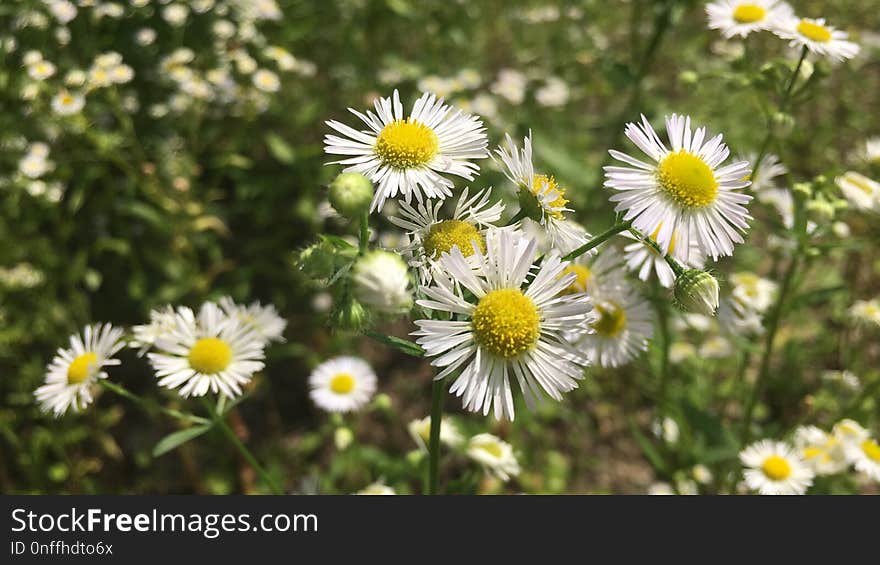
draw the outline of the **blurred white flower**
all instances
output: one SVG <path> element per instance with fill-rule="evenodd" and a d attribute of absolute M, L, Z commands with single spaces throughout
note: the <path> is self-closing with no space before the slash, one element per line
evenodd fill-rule
<path fill-rule="evenodd" d="M 709 359 L 722 359 L 730 356 L 735 352 L 730 342 L 725 338 L 721 336 L 712 336 L 702 343 L 698 351 L 701 357 Z"/>
<path fill-rule="evenodd" d="M 162 18 L 171 25 L 176 27 L 184 24 L 188 18 L 189 10 L 184 4 L 171 4 L 162 9 Z"/>
<path fill-rule="evenodd" d="M 153 28 L 145 27 L 138 30 L 135 37 L 136 41 L 139 45 L 144 46 L 150 45 L 156 41 L 157 33 Z"/>
<path fill-rule="evenodd" d="M 355 494 L 360 495 L 395 495 L 396 493 L 393 488 L 390 487 L 381 482 L 376 482 L 369 485 Z"/>
<path fill-rule="evenodd" d="M 422 451 L 427 453 L 430 440 L 430 432 L 431 418 L 429 416 L 419 419 L 413 420 L 408 424 L 407 428 L 410 435 Z M 464 438 L 453 421 L 446 417 L 441 420 L 440 433 L 440 442 L 452 448 L 456 448 L 464 442 Z"/>
<path fill-rule="evenodd" d="M 849 203 L 859 210 L 867 210 L 876 209 L 880 203 L 880 184 L 873 180 L 859 173 L 853 171 L 849 171 L 844 174 L 836 178 L 835 182 Z"/>
<path fill-rule="evenodd" d="M 397 254 L 381 250 L 374 250 L 359 258 L 352 270 L 352 279 L 355 295 L 364 305 L 381 313 L 395 314 L 407 310 L 412 306 L 412 299 L 408 267 L 402 258 Z"/>
<path fill-rule="evenodd" d="M 869 300 L 858 300 L 849 308 L 849 315 L 855 322 L 869 324 L 880 325 L 880 299 L 876 298 Z"/>
<path fill-rule="evenodd" d="M 77 9 L 74 4 L 66 0 L 50 0 L 48 3 L 48 8 L 57 21 L 62 24 L 67 24 L 75 18 L 77 14 Z"/>
<path fill-rule="evenodd" d="M 677 443 L 680 436 L 679 426 L 675 420 L 669 417 L 665 417 L 661 420 L 655 420 L 652 424 L 652 432 L 656 437 L 661 438 L 668 444 L 673 444 Z"/>
<path fill-rule="evenodd" d="M 518 71 L 511 69 L 500 70 L 494 83 L 490 86 L 490 90 L 495 94 L 504 98 L 512 104 L 517 105 L 521 104 L 524 100 L 527 81 L 525 75 Z"/>
<path fill-rule="evenodd" d="M 277 74 L 266 69 L 259 69 L 252 75 L 252 81 L 255 87 L 265 92 L 278 92 L 280 88 L 280 81 Z"/>
<path fill-rule="evenodd" d="M 507 481 L 513 476 L 517 476 L 520 472 L 520 467 L 510 444 L 491 434 L 483 433 L 472 437 L 468 442 L 467 455 L 482 466 L 486 472 L 503 481 Z"/>
<path fill-rule="evenodd" d="M 85 98 L 79 94 L 71 93 L 66 90 L 62 90 L 52 98 L 51 105 L 53 111 L 60 115 L 70 115 L 78 113 L 83 109 L 85 102 Z"/>
<path fill-rule="evenodd" d="M 27 66 L 27 73 L 33 80 L 42 81 L 54 75 L 56 71 L 55 65 L 48 61 L 42 59 L 32 64 Z"/>
<path fill-rule="evenodd" d="M 570 96 L 569 89 L 566 83 L 561 79 L 557 77 L 549 77 L 543 86 L 538 89 L 535 93 L 535 98 L 538 104 L 547 107 L 557 107 L 565 105 L 568 101 Z"/>

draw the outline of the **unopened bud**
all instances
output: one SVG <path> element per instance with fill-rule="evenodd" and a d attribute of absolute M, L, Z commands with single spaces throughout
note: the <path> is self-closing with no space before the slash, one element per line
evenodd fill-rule
<path fill-rule="evenodd" d="M 702 314 L 713 317 L 719 304 L 719 286 L 717 280 L 707 272 L 695 269 L 689 269 L 677 277 L 674 287 L 674 296 L 680 308 L 685 311 Z"/>
<path fill-rule="evenodd" d="M 330 185 L 328 199 L 334 209 L 346 218 L 355 219 L 368 210 L 374 195 L 374 188 L 370 180 L 360 173 L 350 172 L 338 175 Z"/>

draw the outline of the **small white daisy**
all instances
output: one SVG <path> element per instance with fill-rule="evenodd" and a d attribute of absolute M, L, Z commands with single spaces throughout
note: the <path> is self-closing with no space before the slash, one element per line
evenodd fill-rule
<path fill-rule="evenodd" d="M 866 475 L 875 481 L 880 482 L 880 445 L 874 438 L 868 437 L 857 443 L 854 442 L 846 444 L 846 454 L 848 458 L 853 464 L 856 470 Z"/>
<path fill-rule="evenodd" d="M 321 408 L 330 412 L 349 412 L 358 410 L 368 402 L 375 392 L 376 388 L 377 378 L 369 364 L 360 358 L 348 356 L 341 356 L 326 361 L 315 368 L 309 377 L 310 395 L 315 404 Z"/>
<path fill-rule="evenodd" d="M 503 481 L 507 481 L 513 476 L 517 476 L 521 469 L 510 444 L 491 434 L 482 433 L 472 437 L 468 442 L 467 455 L 482 466 L 486 472 Z"/>
<path fill-rule="evenodd" d="M 832 431 L 832 435 L 840 441 L 847 445 L 852 444 L 859 444 L 870 437 L 869 432 L 856 421 L 849 419 L 843 419 L 834 425 Z"/>
<path fill-rule="evenodd" d="M 271 304 L 263 306 L 260 302 L 253 302 L 248 306 L 237 304 L 230 297 L 224 296 L 217 302 L 226 315 L 235 318 L 244 326 L 252 330 L 267 344 L 271 342 L 285 342 L 283 334 L 288 322 L 279 316 L 275 307 Z"/>
<path fill-rule="evenodd" d="M 364 122 L 370 129 L 358 131 L 335 120 L 327 121 L 327 125 L 344 136 L 327 135 L 324 140 L 326 153 L 351 156 L 333 163 L 348 165 L 344 170 L 362 173 L 379 186 L 370 210 L 381 210 L 386 199 L 400 195 L 409 203 L 414 195 L 417 200 L 451 197 L 452 181 L 444 177 L 441 173 L 473 180 L 479 167 L 468 160 L 486 158 L 487 137 L 481 121 L 476 117 L 457 111 L 432 94 L 425 93 L 415 103 L 409 117 L 404 117 L 404 109 L 396 89 L 391 98 L 380 98 L 375 101 L 375 113 L 368 111 L 364 114 L 352 109 L 348 109 Z"/>
<path fill-rule="evenodd" d="M 796 450 L 784 443 L 767 440 L 761 440 L 744 449 L 739 456 L 742 463 L 746 468 L 744 472 L 745 482 L 751 490 L 756 491 L 763 495 L 802 495 L 812 485 L 814 473 L 806 464 Z"/>
<path fill-rule="evenodd" d="M 55 65 L 49 61 L 43 60 L 42 59 L 27 66 L 27 70 L 28 74 L 33 80 L 40 81 L 47 79 L 54 75 L 56 71 Z"/>
<path fill-rule="evenodd" d="M 281 84 L 277 74 L 267 69 L 259 69 L 253 74 L 252 79 L 254 86 L 260 90 L 267 92 L 274 93 L 279 91 Z"/>
<path fill-rule="evenodd" d="M 70 115 L 79 113 L 84 108 L 85 100 L 82 95 L 70 93 L 69 91 L 63 90 L 52 98 L 51 105 L 54 112 L 60 115 Z"/>
<path fill-rule="evenodd" d="M 778 284 L 771 280 L 761 277 L 754 273 L 750 272 L 738 272 L 730 275 L 729 280 L 733 287 L 732 296 L 741 303 L 762 314 L 772 305 L 777 294 Z"/>
<path fill-rule="evenodd" d="M 658 252 L 653 246 L 643 242 L 629 232 L 624 232 L 624 236 L 637 241 L 624 246 L 624 259 L 629 269 L 638 274 L 638 278 L 643 281 L 649 280 L 652 272 L 656 274 L 661 285 L 666 288 L 672 288 L 676 279 L 675 274 L 665 257 Z M 702 269 L 705 263 L 705 257 L 700 247 L 695 240 L 691 240 L 691 250 L 687 253 L 683 252 L 681 246 L 676 246 L 677 234 L 673 232 L 669 245 L 666 249 L 666 254 L 671 256 L 687 268 Z M 660 230 L 658 226 L 649 236 L 654 242 Z"/>
<path fill-rule="evenodd" d="M 773 0 L 720 0 L 706 5 L 706 10 L 709 20 L 709 29 L 719 29 L 727 39 L 737 36 L 744 37 L 753 32 L 771 29 L 781 17 L 786 17 L 792 15 L 792 8 L 784 2 Z"/>
<path fill-rule="evenodd" d="M 782 164 L 778 156 L 774 154 L 766 154 L 762 160 L 758 169 L 752 175 L 750 179 L 752 181 L 751 188 L 757 195 L 760 200 L 761 192 L 766 189 L 776 189 L 776 178 L 785 174 L 789 171 L 786 166 Z M 757 153 L 750 153 L 746 155 L 737 157 L 735 161 L 746 161 L 750 163 L 757 163 Z"/>
<path fill-rule="evenodd" d="M 793 228 L 794 224 L 794 216 L 795 206 L 793 194 L 788 188 L 767 188 L 757 193 L 756 197 L 761 202 L 773 207 L 779 215 L 784 227 L 789 230 Z"/>
<path fill-rule="evenodd" d="M 86 408 L 92 401 L 92 388 L 98 379 L 104 379 L 109 376 L 101 369 L 106 366 L 117 365 L 121 362 L 111 357 L 125 345 L 121 339 L 123 331 L 108 324 L 103 325 L 85 326 L 82 335 L 77 334 L 70 337 L 70 347 L 66 349 L 59 348 L 52 362 L 48 365 L 44 384 L 36 390 L 34 394 L 44 412 L 52 411 L 55 417 L 59 417 L 72 408 L 75 413 Z"/>
<path fill-rule="evenodd" d="M 718 335 L 710 337 L 703 342 L 698 350 L 699 357 L 706 359 L 723 359 L 732 356 L 735 351 L 730 341 L 723 336 Z"/>
<path fill-rule="evenodd" d="M 399 216 L 388 218 L 392 223 L 407 231 L 410 242 L 403 250 L 410 257 L 409 264 L 419 270 L 421 284 L 428 284 L 437 268 L 437 261 L 443 253 L 447 253 L 456 245 L 470 262 L 477 259 L 475 248 L 485 252 L 485 239 L 484 230 L 500 219 L 504 206 L 500 201 L 490 205 L 491 189 L 480 191 L 470 199 L 467 186 L 459 198 L 451 218 L 441 220 L 439 215 L 444 201 L 420 203 L 415 207 L 405 202 L 399 202 Z"/>
<path fill-rule="evenodd" d="M 155 341 L 161 336 L 171 332 L 175 327 L 176 322 L 175 311 L 169 304 L 162 308 L 151 310 L 149 316 L 151 321 L 147 324 L 137 325 L 132 328 L 133 338 L 129 343 L 130 347 L 139 349 L 138 355 L 141 356 L 154 345 Z"/>
<path fill-rule="evenodd" d="M 729 334 L 740 336 L 754 336 L 763 334 L 764 329 L 761 315 L 755 310 L 735 299 L 728 297 L 721 299 L 717 312 L 717 318 L 721 330 Z"/>
<path fill-rule="evenodd" d="M 427 453 L 430 440 L 430 431 L 431 419 L 429 415 L 428 417 L 411 421 L 407 427 L 409 434 L 418 445 L 423 452 Z M 440 442 L 445 445 L 452 448 L 456 448 L 464 442 L 464 438 L 453 421 L 448 418 L 441 419 L 440 434 Z"/>
<path fill-rule="evenodd" d="M 198 315 L 186 307 L 179 307 L 174 315 L 174 327 L 154 340 L 154 348 L 161 353 L 149 353 L 148 357 L 155 371 L 160 386 L 175 389 L 184 397 L 205 395 L 209 391 L 234 398 L 242 393 L 242 386 L 248 384 L 255 373 L 264 367 L 263 341 L 250 329 L 241 324 L 237 319 L 225 315 L 216 304 L 207 301 L 200 309 Z"/>
<path fill-rule="evenodd" d="M 626 364 L 646 349 L 653 332 L 653 315 L 648 302 L 630 285 L 622 281 L 618 285 L 601 287 L 590 292 L 594 315 L 589 323 L 591 332 L 573 341 L 578 349 L 584 351 L 590 361 L 603 367 L 616 367 Z"/>
<path fill-rule="evenodd" d="M 880 326 L 880 299 L 876 298 L 869 300 L 858 300 L 849 308 L 848 313 L 853 320 L 858 323 L 870 325 L 876 325 Z"/>
<path fill-rule="evenodd" d="M 829 475 L 838 473 L 844 470 L 848 465 L 843 443 L 839 439 L 815 426 L 802 426 L 796 429 L 794 436 L 794 445 L 799 451 L 801 456 L 808 466 L 810 466 L 817 475 Z"/>
<path fill-rule="evenodd" d="M 536 243 L 508 230 L 495 230 L 487 235 L 485 255 L 479 249 L 479 268 L 474 269 L 457 247 L 441 257 L 440 264 L 445 274 L 435 277 L 433 285 L 422 289 L 426 298 L 416 302 L 422 307 L 440 312 L 457 314 L 457 319 L 419 320 L 415 322 L 419 329 L 413 334 L 435 366 L 444 368 L 435 378 L 440 379 L 461 371 L 449 390 L 462 398 L 466 409 L 487 415 L 492 408 L 497 419 L 514 419 L 514 405 L 510 380 L 516 378 L 528 405 L 532 407 L 542 396 L 541 390 L 555 400 L 577 387 L 577 380 L 583 378 L 582 368 L 589 361 L 566 341 L 563 332 L 585 331 L 590 304 L 582 295 L 568 295 L 563 292 L 575 278 L 574 274 L 562 275 L 568 265 L 553 254 L 545 256 L 539 269 L 532 273 L 536 254 Z"/>
<path fill-rule="evenodd" d="M 692 237 L 696 240 L 701 250 L 714 259 L 732 254 L 734 243 L 743 243 L 742 233 L 748 228 L 747 221 L 751 219 L 744 205 L 751 200 L 750 196 L 737 191 L 750 185 L 747 179 L 750 172 L 748 162 L 735 162 L 726 166 L 720 166 L 730 156 L 720 134 L 706 141 L 707 132 L 704 126 L 692 131 L 689 117 L 674 114 L 666 119 L 667 133 L 671 143 L 671 150 L 664 145 L 646 118 L 642 116 L 642 124 L 628 123 L 625 132 L 626 136 L 657 164 L 647 163 L 615 150 L 609 151 L 612 157 L 630 166 L 607 166 L 605 186 L 618 191 L 609 198 L 617 204 L 615 211 L 625 211 L 624 220 L 633 220 L 633 225 L 643 233 L 651 233 L 660 226 L 655 239 L 661 248 L 669 248 L 676 233 L 676 245 L 685 253 L 690 254 Z"/>
<path fill-rule="evenodd" d="M 616 250 L 608 250 L 593 256 L 587 253 L 572 260 L 564 270 L 562 274 L 574 274 L 575 278 L 572 282 L 563 292 L 567 294 L 575 294 L 586 293 L 590 295 L 603 287 L 614 287 L 622 283 L 624 275 L 623 264 Z"/>
<path fill-rule="evenodd" d="M 773 30 L 776 35 L 785 40 L 790 40 L 790 46 L 795 47 L 805 46 L 810 51 L 837 61 L 841 61 L 852 58 L 859 52 L 860 48 L 858 44 L 848 41 L 848 33 L 838 30 L 826 24 L 825 19 L 799 18 L 791 15 L 777 21 Z"/>
<path fill-rule="evenodd" d="M 835 182 L 849 203 L 858 210 L 868 210 L 877 209 L 880 204 L 880 184 L 873 180 L 859 173 L 853 171 L 849 171 L 841 176 L 835 178 Z"/>

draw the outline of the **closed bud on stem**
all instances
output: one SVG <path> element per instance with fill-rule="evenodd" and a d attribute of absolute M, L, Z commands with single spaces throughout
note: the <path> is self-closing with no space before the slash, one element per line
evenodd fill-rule
<path fill-rule="evenodd" d="M 399 314 L 408 311 L 412 305 L 412 296 L 410 287 L 409 270 L 403 259 L 397 254 L 382 250 L 373 250 L 359 258 L 352 269 L 352 280 L 355 296 L 362 304 L 375 311 L 384 314 Z"/>
<path fill-rule="evenodd" d="M 713 317 L 719 304 L 719 286 L 717 280 L 707 272 L 695 269 L 687 269 L 677 277 L 674 287 L 674 295 L 679 307 L 686 312 L 697 313 Z"/>
<path fill-rule="evenodd" d="M 351 331 L 360 331 L 369 325 L 370 319 L 370 315 L 367 309 L 356 300 L 349 299 L 344 301 L 332 313 L 330 319 L 330 325 L 337 329 Z"/>
<path fill-rule="evenodd" d="M 335 210 L 343 216 L 349 219 L 359 218 L 364 212 L 368 211 L 374 195 L 374 188 L 370 180 L 360 173 L 350 172 L 338 175 L 330 185 L 328 197 L 330 203 Z"/>

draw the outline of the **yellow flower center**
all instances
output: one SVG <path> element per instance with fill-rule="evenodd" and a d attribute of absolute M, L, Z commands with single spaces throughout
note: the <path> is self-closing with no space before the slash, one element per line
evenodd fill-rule
<path fill-rule="evenodd" d="M 502 458 L 502 450 L 500 445 L 496 443 L 485 443 L 487 444 L 482 444 L 478 447 L 496 458 Z"/>
<path fill-rule="evenodd" d="M 797 32 L 809 39 L 817 42 L 826 43 L 832 39 L 832 34 L 826 27 L 806 20 L 801 20 L 797 27 Z"/>
<path fill-rule="evenodd" d="M 439 139 L 435 132 L 429 127 L 416 121 L 404 120 L 397 120 L 385 126 L 379 134 L 375 146 L 376 152 L 384 164 L 388 165 L 396 169 L 406 169 L 422 166 L 429 162 L 436 154 L 439 148 Z"/>
<path fill-rule="evenodd" d="M 477 342 L 491 354 L 506 358 L 512 358 L 532 348 L 538 340 L 540 333 L 540 315 L 534 303 L 518 289 L 501 289 L 491 291 L 481 298 L 472 315 L 472 327 Z"/>
<path fill-rule="evenodd" d="M 200 373 L 208 375 L 219 373 L 227 368 L 232 358 L 232 351 L 229 345 L 224 341 L 215 337 L 201 338 L 193 345 L 188 354 L 188 360 L 191 368 Z"/>
<path fill-rule="evenodd" d="M 868 458 L 875 462 L 880 463 L 880 445 L 874 440 L 869 439 L 861 443 L 861 448 L 865 454 Z"/>
<path fill-rule="evenodd" d="M 711 168 L 698 156 L 684 150 L 680 150 L 666 156 L 661 162 L 658 169 L 658 179 L 664 191 L 679 205 L 686 208 L 701 208 L 712 204 L 716 199 L 718 192 L 718 183 Z"/>
<path fill-rule="evenodd" d="M 561 276 L 564 276 L 570 273 L 575 274 L 576 278 L 563 292 L 563 294 L 576 294 L 586 292 L 588 283 L 592 276 L 592 274 L 589 268 L 583 265 L 577 264 L 571 264 L 565 268 Z"/>
<path fill-rule="evenodd" d="M 68 384 L 74 385 L 83 383 L 91 374 L 97 363 L 97 355 L 92 352 L 87 352 L 75 358 L 70 364 L 67 371 L 67 376 Z"/>
<path fill-rule="evenodd" d="M 772 480 L 777 481 L 783 480 L 789 477 L 791 473 L 791 466 L 785 458 L 777 455 L 772 455 L 765 460 L 762 466 L 762 470 L 765 475 Z"/>
<path fill-rule="evenodd" d="M 734 9 L 733 18 L 740 24 L 753 23 L 763 20 L 766 15 L 766 11 L 763 7 L 753 4 L 740 4 Z"/>
<path fill-rule="evenodd" d="M 537 197 L 548 193 L 557 195 L 552 201 L 544 201 L 542 206 L 545 212 L 557 219 L 562 219 L 564 216 L 560 209 L 565 207 L 568 201 L 565 197 L 565 189 L 559 186 L 552 175 L 535 175 L 530 191 Z"/>
<path fill-rule="evenodd" d="M 427 257 L 435 258 L 457 246 L 465 257 L 473 255 L 474 251 L 473 242 L 484 254 L 486 250 L 484 239 L 475 226 L 467 222 L 459 220 L 445 220 L 431 226 L 429 232 L 422 242 Z"/>
<path fill-rule="evenodd" d="M 330 382 L 330 389 L 337 394 L 349 394 L 354 388 L 355 384 L 355 380 L 352 375 L 345 373 L 340 373 L 333 377 Z"/>
<path fill-rule="evenodd" d="M 831 457 L 829 453 L 824 449 L 819 447 L 813 446 L 805 447 L 802 451 L 803 458 L 809 460 L 817 459 L 823 463 L 827 463 L 831 461 Z"/>
<path fill-rule="evenodd" d="M 591 326 L 597 333 L 605 337 L 613 337 L 619 334 L 626 326 L 626 312 L 616 304 L 612 302 L 597 305 L 596 309 L 600 316 L 598 320 L 592 323 Z"/>

